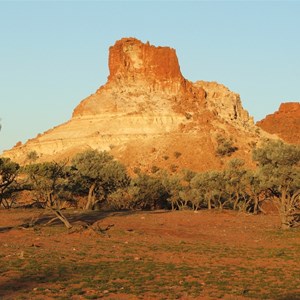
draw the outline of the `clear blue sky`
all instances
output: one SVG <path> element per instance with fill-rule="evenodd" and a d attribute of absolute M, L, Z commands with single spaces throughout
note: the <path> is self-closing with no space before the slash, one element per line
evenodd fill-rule
<path fill-rule="evenodd" d="M 108 71 L 107 63 L 109 46 L 122 37 L 135 37 L 155 45 L 168 46 L 176 49 L 183 75 L 191 81 L 201 80 L 216 81 L 225 85 L 241 95 L 244 107 L 258 120 L 278 109 L 280 102 L 291 101 L 299 101 L 300 95 L 300 2 L 292 1 L 215 1 L 175 1 L 109 1 L 105 2 L 101 1 L 31 1 L 0 1 L 0 115 L 2 127 L 0 134 L 0 152 L 11 147 L 19 141 L 23 142 L 50 128 L 68 120 L 77 104 L 106 82 Z"/>

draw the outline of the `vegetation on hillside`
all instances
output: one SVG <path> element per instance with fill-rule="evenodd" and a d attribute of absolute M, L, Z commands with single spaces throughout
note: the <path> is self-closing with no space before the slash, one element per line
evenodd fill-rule
<path fill-rule="evenodd" d="M 37 163 L 35 154 L 28 165 L 20 169 L 17 164 L 8 159 L 2 158 L 0 162 L 0 203 L 3 207 L 8 208 L 6 199 L 10 197 L 12 193 L 27 189 L 31 191 L 33 201 L 41 207 L 50 209 L 68 228 L 73 227 L 62 213 L 61 209 L 72 205 L 87 210 L 101 209 L 120 210 L 124 209 L 135 210 L 170 209 L 174 210 L 191 209 L 195 210 L 206 209 L 231 209 L 256 214 L 262 211 L 261 203 L 267 199 L 274 202 L 278 209 L 280 215 L 282 228 L 298 227 L 300 223 L 300 150 L 299 146 L 287 145 L 280 141 L 268 141 L 259 148 L 253 150 L 253 159 L 257 164 L 257 170 L 251 170 L 246 168 L 243 160 L 236 158 L 232 159 L 224 170 L 214 170 L 198 173 L 186 170 L 171 175 L 164 170 L 157 169 L 150 175 L 137 172 L 132 178 L 128 175 L 124 166 L 108 153 L 91 150 L 80 153 L 70 162 L 57 162 Z M 19 181 L 15 182 L 18 175 Z"/>

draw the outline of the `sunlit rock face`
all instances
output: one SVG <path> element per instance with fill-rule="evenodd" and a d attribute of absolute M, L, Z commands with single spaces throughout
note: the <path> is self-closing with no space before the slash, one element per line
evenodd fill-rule
<path fill-rule="evenodd" d="M 154 165 L 172 169 L 189 168 L 196 170 L 206 170 L 212 168 L 219 168 L 225 163 L 215 156 L 216 135 L 221 134 L 233 138 L 238 145 L 237 155 L 250 162 L 251 147 L 260 137 L 251 117 L 243 108 L 239 95 L 232 92 L 224 86 L 215 82 L 198 81 L 194 84 L 182 76 L 175 49 L 167 47 L 158 47 L 140 41 L 134 38 L 123 38 L 115 43 L 109 50 L 109 74 L 107 83 L 99 88 L 95 93 L 80 102 L 73 112 L 72 119 L 65 123 L 47 131 L 28 141 L 23 145 L 18 145 L 4 154 L 22 163 L 26 163 L 28 152 L 37 151 L 41 161 L 53 159 L 70 158 L 76 153 L 88 149 L 94 149 L 110 151 L 130 168 L 137 166 L 147 171 Z M 180 158 L 174 158 L 174 152 L 181 152 Z"/>
<path fill-rule="evenodd" d="M 175 50 L 168 47 L 156 47 L 133 38 L 125 38 L 116 42 L 109 50 L 109 73 L 108 82 L 103 86 L 99 88 L 97 92 L 81 102 L 74 110 L 73 117 L 99 114 L 108 112 L 135 113 L 155 112 L 160 113 L 166 112 L 167 114 L 173 111 L 172 107 L 180 106 L 180 102 L 184 102 L 188 98 L 193 98 L 204 104 L 205 92 L 202 88 L 195 88 L 192 83 L 182 77 Z"/>
<path fill-rule="evenodd" d="M 296 144 L 300 144 L 300 102 L 288 102 L 280 104 L 279 110 L 272 114 L 268 115 L 261 121 L 257 122 L 257 126 L 258 126 L 267 132 L 277 135 L 285 141 L 289 143 Z"/>

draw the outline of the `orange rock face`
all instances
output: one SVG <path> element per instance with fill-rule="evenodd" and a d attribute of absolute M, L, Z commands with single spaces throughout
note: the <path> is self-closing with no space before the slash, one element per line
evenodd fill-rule
<path fill-rule="evenodd" d="M 197 105 L 204 105 L 206 94 L 203 88 L 194 86 L 191 82 L 187 80 L 182 76 L 175 49 L 167 47 L 156 47 L 148 43 L 144 43 L 134 38 L 123 38 L 110 47 L 109 52 L 109 71 L 108 82 L 103 86 L 99 88 L 95 94 L 82 101 L 75 109 L 73 115 L 74 117 L 78 116 L 93 115 L 105 112 L 115 112 L 120 111 L 128 113 L 135 113 L 140 111 L 133 103 L 128 103 L 123 99 L 136 98 L 140 98 L 144 103 L 138 103 L 139 107 L 145 108 L 145 97 L 153 99 L 159 98 L 168 100 L 167 106 L 171 105 L 175 111 L 183 113 L 187 105 L 196 106 L 192 103 L 197 102 Z M 112 94 L 119 95 L 119 97 L 111 97 Z M 158 101 L 152 104 L 152 110 L 155 105 Z M 106 99 L 105 103 L 102 99 Z"/>
<path fill-rule="evenodd" d="M 277 135 L 284 140 L 289 143 L 296 144 L 300 144 L 300 102 L 288 102 L 280 104 L 279 110 L 274 113 L 267 116 L 261 121 L 257 122 L 257 126 L 268 132 L 272 134 L 276 134 Z"/>
<path fill-rule="evenodd" d="M 182 76 L 175 50 L 168 47 L 158 47 L 140 41 L 134 38 L 123 38 L 115 43 L 109 50 L 109 74 L 107 83 L 99 88 L 96 92 L 80 102 L 74 110 L 72 118 L 67 122 L 51 129 L 22 145 L 19 145 L 3 154 L 21 163 L 26 163 L 27 155 L 32 151 L 36 151 L 42 161 L 64 158 L 71 158 L 74 154 L 87 149 L 93 149 L 110 151 L 117 158 L 133 170 L 135 166 L 148 172 L 154 166 L 173 171 L 182 168 L 197 170 L 218 169 L 226 165 L 223 159 L 215 156 L 215 149 L 217 145 L 216 136 L 220 134 L 228 138 L 233 139 L 238 148 L 236 156 L 251 162 L 251 148 L 259 139 L 253 120 L 243 108 L 239 95 L 232 92 L 226 87 L 215 82 L 200 81 L 193 83 Z M 174 153 L 182 153 L 178 158 Z"/>
<path fill-rule="evenodd" d="M 125 38 L 116 42 L 114 46 L 110 47 L 109 52 L 109 68 L 110 72 L 109 79 L 110 81 L 124 79 L 133 80 L 139 78 L 147 79 L 153 81 L 181 81 L 183 80 L 175 50 L 168 47 L 156 47 L 149 44 L 148 42 L 145 44 L 134 38 Z"/>

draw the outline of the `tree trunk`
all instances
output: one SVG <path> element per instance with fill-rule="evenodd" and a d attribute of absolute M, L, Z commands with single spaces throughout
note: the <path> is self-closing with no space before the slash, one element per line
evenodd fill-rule
<path fill-rule="evenodd" d="M 235 194 L 235 199 L 233 207 L 233 210 L 236 210 L 239 200 L 239 194 L 237 191 Z"/>
<path fill-rule="evenodd" d="M 255 195 L 254 196 L 254 207 L 253 212 L 254 214 L 258 214 L 259 206 L 259 196 Z"/>
<path fill-rule="evenodd" d="M 53 198 L 53 192 L 51 191 L 52 192 L 48 192 L 47 195 L 47 200 L 49 204 L 48 205 L 52 207 L 54 203 Z"/>
<path fill-rule="evenodd" d="M 94 190 L 95 192 L 96 185 L 94 182 L 90 187 L 89 189 L 88 198 L 85 208 L 85 210 L 90 210 L 92 209 L 94 205 L 95 199 Z"/>
<path fill-rule="evenodd" d="M 69 229 L 73 227 L 72 226 L 67 219 L 61 212 L 59 209 L 57 209 L 49 208 L 52 210 L 59 220 L 61 220 L 65 226 Z"/>
<path fill-rule="evenodd" d="M 212 209 L 211 199 L 212 197 L 211 192 L 210 195 L 209 194 L 207 201 L 209 211 L 210 210 Z"/>
<path fill-rule="evenodd" d="M 174 203 L 172 199 L 171 202 L 171 210 L 174 211 Z"/>

